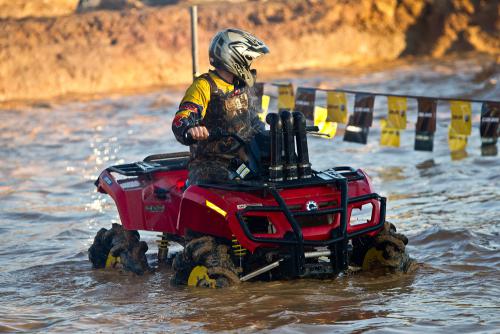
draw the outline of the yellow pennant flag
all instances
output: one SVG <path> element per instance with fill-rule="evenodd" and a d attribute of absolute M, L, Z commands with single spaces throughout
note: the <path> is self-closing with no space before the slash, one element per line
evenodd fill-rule
<path fill-rule="evenodd" d="M 380 144 L 381 146 L 400 147 L 400 130 L 389 126 L 393 125 L 389 123 L 386 119 L 382 119 L 381 122 L 381 131 Z"/>
<path fill-rule="evenodd" d="M 346 124 L 347 122 L 347 103 L 346 94 L 342 92 L 328 91 L 327 94 L 327 116 L 326 121 L 339 123 Z"/>
<path fill-rule="evenodd" d="M 261 121 L 265 123 L 265 119 L 268 112 L 270 101 L 270 96 L 268 95 L 263 95 L 262 98 L 262 109 L 261 107 L 262 112 L 258 113 L 258 115 Z"/>
<path fill-rule="evenodd" d="M 337 123 L 335 122 L 331 122 L 327 121 L 327 108 L 316 106 L 315 105 L 314 116 L 314 125 L 318 127 L 319 129 L 319 133 L 323 134 L 329 137 L 330 138 L 334 138 L 335 135 L 337 130 Z"/>
<path fill-rule="evenodd" d="M 451 126 L 456 133 L 460 135 L 467 135 L 467 136 L 471 134 L 472 122 L 471 120 L 472 116 L 472 110 L 470 102 L 462 101 L 450 101 L 451 117 Z"/>
<path fill-rule="evenodd" d="M 388 128 L 403 130 L 406 129 L 407 117 L 407 97 L 403 97 L 387 96 L 388 114 L 388 119 L 387 117 Z"/>
<path fill-rule="evenodd" d="M 449 148 L 451 152 L 463 151 L 466 149 L 468 137 L 459 133 L 455 130 L 451 124 L 450 123 L 448 134 L 448 140 Z"/>
<path fill-rule="evenodd" d="M 278 85 L 278 109 L 287 109 L 291 110 L 295 108 L 295 103 L 293 86 L 290 82 L 289 84 L 286 84 Z"/>

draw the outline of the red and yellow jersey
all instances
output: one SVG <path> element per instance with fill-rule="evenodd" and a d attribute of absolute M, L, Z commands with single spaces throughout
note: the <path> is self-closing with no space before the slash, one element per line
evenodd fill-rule
<path fill-rule="evenodd" d="M 173 131 L 177 139 L 183 142 L 183 137 L 186 130 L 204 118 L 208 105 L 210 101 L 211 91 L 210 85 L 208 81 L 201 77 L 197 77 L 187 90 L 182 100 L 174 118 L 172 126 Z M 227 82 L 211 70 L 208 74 L 213 80 L 217 86 L 218 89 L 225 93 L 229 92 L 234 90 L 234 85 Z"/>

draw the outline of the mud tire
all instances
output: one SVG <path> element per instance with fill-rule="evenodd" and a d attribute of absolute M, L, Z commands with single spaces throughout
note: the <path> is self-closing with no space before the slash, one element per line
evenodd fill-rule
<path fill-rule="evenodd" d="M 184 250 L 176 255 L 173 261 L 172 267 L 175 272 L 170 281 L 174 285 L 188 285 L 188 280 L 192 270 L 197 266 L 203 266 L 207 268 L 209 278 L 215 280 L 215 288 L 221 288 L 231 286 L 240 283 L 237 271 L 229 254 L 229 248 L 225 245 L 217 243 L 213 237 L 208 236 L 204 236 L 192 240 L 186 244 Z M 204 282 L 199 282 L 198 287 L 208 287 L 209 285 Z"/>
<path fill-rule="evenodd" d="M 408 238 L 402 234 L 398 233 L 395 226 L 392 223 L 386 222 L 382 230 L 374 237 L 362 237 L 353 239 L 353 251 L 350 262 L 356 266 L 362 267 L 365 261 L 365 257 L 370 250 L 374 249 L 381 252 L 381 257 L 377 258 L 374 262 L 370 264 L 370 269 L 381 268 L 386 268 L 401 272 L 407 272 L 413 266 L 414 262 L 406 252 L 406 246 L 408 242 Z"/>
<path fill-rule="evenodd" d="M 140 240 L 140 236 L 137 231 L 124 229 L 122 225 L 118 224 L 112 224 L 112 228 L 108 230 L 104 228 L 100 229 L 96 235 L 93 243 L 88 250 L 89 259 L 94 269 L 105 268 L 107 260 L 109 255 L 120 258 L 120 268 L 134 273 L 140 275 L 151 270 L 145 254 L 148 249 L 147 243 Z"/>

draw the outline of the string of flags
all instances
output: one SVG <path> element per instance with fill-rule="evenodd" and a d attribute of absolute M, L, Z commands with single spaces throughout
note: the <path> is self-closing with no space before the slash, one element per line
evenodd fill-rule
<path fill-rule="evenodd" d="M 500 132 L 500 101 L 487 101 L 483 100 L 442 98 L 419 96 L 372 93 L 347 90 L 328 90 L 305 87 L 298 87 L 295 91 L 292 83 L 273 83 L 277 88 L 277 106 L 279 110 L 284 109 L 300 111 L 310 121 L 320 129 L 319 133 L 326 137 L 333 138 L 341 127 L 343 131 L 343 141 L 367 144 L 369 131 L 373 124 L 375 96 L 382 96 L 386 98 L 387 115 L 380 123 L 381 127 L 380 146 L 400 147 L 401 133 L 407 129 L 408 99 L 417 99 L 417 120 L 415 126 L 415 134 L 414 149 L 418 151 L 433 151 L 437 117 L 437 107 L 438 101 L 449 101 L 450 119 L 448 130 L 448 145 L 452 156 L 460 157 L 464 155 L 468 140 L 472 132 L 472 102 L 482 103 L 480 126 L 482 156 L 494 156 L 498 155 L 497 142 Z M 264 83 L 256 83 L 255 90 L 261 110 L 259 115 L 263 121 L 269 109 L 271 96 L 264 91 Z M 316 106 L 317 91 L 326 92 L 326 106 Z M 348 94 L 354 94 L 354 104 L 352 114 L 348 110 Z"/>

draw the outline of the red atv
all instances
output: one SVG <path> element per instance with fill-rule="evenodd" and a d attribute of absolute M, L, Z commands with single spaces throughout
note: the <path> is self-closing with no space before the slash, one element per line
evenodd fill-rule
<path fill-rule="evenodd" d="M 320 172 L 312 170 L 309 163 L 306 131 L 318 130 L 307 126 L 303 114 L 296 112 L 282 111 L 278 114 L 269 114 L 266 120 L 270 126 L 268 138 L 259 160 L 260 169 L 250 181 L 243 177 L 248 173 L 244 164 L 234 169 L 240 173 L 234 179 L 223 184 L 213 183 L 189 185 L 187 165 L 190 153 L 179 153 L 152 155 L 139 162 L 109 167 L 101 173 L 96 183 L 99 192 L 109 194 L 117 205 L 122 225 L 116 224 L 109 230 L 101 228 L 88 252 L 94 268 L 113 267 L 118 266 L 138 274 L 151 270 L 146 258 L 147 244 L 139 239 L 138 230 L 163 232 L 159 247 L 159 263 L 167 262 L 168 243 L 173 240 L 185 247 L 173 260 L 173 283 L 199 286 L 220 287 L 254 279 L 281 279 L 305 277 L 333 277 L 351 267 L 361 267 L 366 269 L 375 264 L 406 271 L 410 262 L 405 250 L 407 239 L 396 231 L 393 225 L 385 222 L 386 200 L 373 191 L 369 178 L 362 170 L 345 167 L 336 167 Z M 239 141 L 243 145 L 247 144 L 234 134 L 218 134 Z"/>

